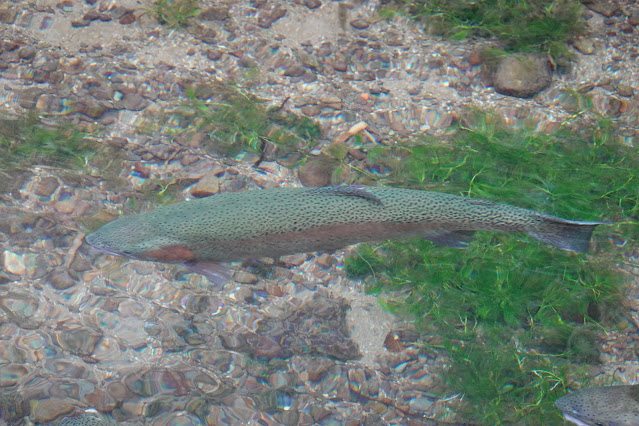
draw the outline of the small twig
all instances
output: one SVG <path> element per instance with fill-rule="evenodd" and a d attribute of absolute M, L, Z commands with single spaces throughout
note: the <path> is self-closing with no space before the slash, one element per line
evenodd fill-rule
<path fill-rule="evenodd" d="M 80 248 L 83 243 L 86 234 L 82 232 L 79 232 L 74 239 L 67 253 L 67 258 L 64 265 L 68 269 L 75 258 L 75 257 L 79 248 Z"/>

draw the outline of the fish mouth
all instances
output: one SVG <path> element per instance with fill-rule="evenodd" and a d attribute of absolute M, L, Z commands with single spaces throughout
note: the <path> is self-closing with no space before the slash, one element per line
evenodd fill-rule
<path fill-rule="evenodd" d="M 96 241 L 95 233 L 91 233 L 85 237 L 85 241 L 89 244 L 90 248 L 90 252 L 95 254 L 100 253 L 104 253 L 115 256 L 124 257 L 130 257 L 125 254 L 118 252 L 114 251 L 108 244 L 104 243 L 100 243 Z"/>

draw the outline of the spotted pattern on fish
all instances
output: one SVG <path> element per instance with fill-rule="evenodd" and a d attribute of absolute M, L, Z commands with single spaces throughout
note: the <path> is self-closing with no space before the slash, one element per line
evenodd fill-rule
<path fill-rule="evenodd" d="M 112 426 L 116 423 L 109 422 L 102 419 L 93 415 L 82 414 L 72 417 L 68 417 L 61 420 L 57 425 L 68 426 Z"/>
<path fill-rule="evenodd" d="M 555 403 L 556 407 L 564 413 L 566 419 L 578 425 L 600 425 L 633 426 L 639 425 L 639 385 L 626 385 L 624 386 L 609 386 L 585 388 L 559 398 Z"/>
<path fill-rule="evenodd" d="M 250 258 L 271 257 L 303 252 L 338 249 L 358 242 L 417 237 L 423 237 L 445 245 L 462 248 L 471 239 L 473 230 L 521 232 L 565 250 L 587 251 L 593 228 L 602 222 L 579 222 L 562 219 L 514 206 L 488 201 L 471 199 L 449 194 L 406 189 L 353 186 L 314 188 L 284 188 L 226 193 L 205 198 L 161 207 L 144 214 L 119 218 L 87 237 L 87 242 L 101 250 L 138 259 L 172 262 L 195 261 L 227 262 Z"/>

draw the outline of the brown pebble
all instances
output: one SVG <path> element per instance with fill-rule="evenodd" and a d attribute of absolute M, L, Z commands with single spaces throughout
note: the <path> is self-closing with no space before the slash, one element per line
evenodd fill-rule
<path fill-rule="evenodd" d="M 71 275 L 69 271 L 65 268 L 60 267 L 52 271 L 48 276 L 48 280 L 53 288 L 60 290 L 64 290 L 74 286 L 76 282 Z"/>
<path fill-rule="evenodd" d="M 274 22 L 286 15 L 287 11 L 285 8 L 279 7 L 275 7 L 273 10 L 260 12 L 258 19 L 257 25 L 265 29 L 270 28 Z"/>
<path fill-rule="evenodd" d="M 366 154 L 363 150 L 359 149 L 350 149 L 348 152 L 349 155 L 355 159 L 358 160 L 362 161 L 367 159 L 367 155 Z"/>
<path fill-rule="evenodd" d="M 126 93 L 119 103 L 120 108 L 129 110 L 134 111 L 141 111 L 149 105 L 149 102 L 137 93 Z"/>
<path fill-rule="evenodd" d="M 474 66 L 481 65 L 482 61 L 481 59 L 481 55 L 477 52 L 475 51 L 471 53 L 468 58 L 468 61 L 471 66 Z"/>
<path fill-rule="evenodd" d="M 360 19 L 357 19 L 350 21 L 350 24 L 353 28 L 361 30 L 364 29 L 368 28 L 370 25 L 366 20 Z"/>
<path fill-rule="evenodd" d="M 7 24 L 13 24 L 17 17 L 18 11 L 18 7 L 14 7 L 7 3 L 0 5 L 0 22 Z"/>
<path fill-rule="evenodd" d="M 29 419 L 38 423 L 47 423 L 52 421 L 57 418 L 71 413 L 75 408 L 73 399 L 67 398 L 50 398 L 48 399 L 39 400 L 32 405 L 32 410 Z"/>
<path fill-rule="evenodd" d="M 90 10 L 84 15 L 82 19 L 86 21 L 90 21 L 97 20 L 100 18 L 100 13 L 95 10 Z"/>
<path fill-rule="evenodd" d="M 310 9 L 314 9 L 320 7 L 322 4 L 323 3 L 319 0 L 304 0 L 304 4 Z"/>
<path fill-rule="evenodd" d="M 113 410 L 117 405 L 115 399 L 108 394 L 104 389 L 97 388 L 85 395 L 85 398 L 89 404 L 96 409 L 102 412 L 109 412 Z"/>
<path fill-rule="evenodd" d="M 33 46 L 27 45 L 19 49 L 18 54 L 19 58 L 26 60 L 32 60 L 36 53 L 36 50 Z"/>
<path fill-rule="evenodd" d="M 633 96 L 634 92 L 634 90 L 631 86 L 624 84 L 619 84 L 617 87 L 617 93 L 621 96 L 628 97 Z"/>
<path fill-rule="evenodd" d="M 330 63 L 335 70 L 335 71 L 344 72 L 347 70 L 348 66 L 347 60 L 346 59 L 343 55 L 339 54 L 334 56 L 336 57 L 330 62 Z"/>
<path fill-rule="evenodd" d="M 244 271 L 239 271 L 234 274 L 233 280 L 237 282 L 237 283 L 246 284 L 254 284 L 259 281 L 259 277 L 254 274 Z M 249 300 L 251 295 L 252 297 L 252 291 L 250 295 L 250 296 L 246 296 L 245 298 Z"/>
<path fill-rule="evenodd" d="M 210 49 L 211 50 L 207 50 L 205 54 L 208 59 L 212 61 L 216 61 L 222 58 L 222 53 L 220 50 L 216 50 Z"/>
<path fill-rule="evenodd" d="M 335 260 L 334 256 L 324 253 L 316 259 L 316 264 L 325 268 L 328 268 L 332 266 Z"/>
<path fill-rule="evenodd" d="M 118 21 L 120 24 L 125 25 L 130 24 L 136 21 L 136 17 L 132 11 L 130 11 L 121 16 Z"/>
<path fill-rule="evenodd" d="M 271 295 L 275 296 L 276 297 L 282 297 L 284 294 L 280 286 L 276 285 L 272 285 L 274 286 L 268 286 L 267 288 L 267 292 Z"/>
<path fill-rule="evenodd" d="M 72 20 L 71 23 L 71 27 L 73 28 L 77 28 L 86 27 L 90 25 L 91 21 L 90 21 L 82 19 L 80 20 Z"/>
<path fill-rule="evenodd" d="M 222 21 L 229 19 L 230 15 L 229 11 L 231 7 L 226 5 L 224 6 L 216 6 L 206 9 L 202 11 L 198 14 L 198 19 L 209 21 L 213 20 Z"/>
<path fill-rule="evenodd" d="M 38 181 L 34 189 L 34 193 L 40 196 L 47 197 L 51 196 L 56 189 L 58 188 L 59 184 L 58 180 L 52 177 L 45 177 Z"/>
<path fill-rule="evenodd" d="M 211 195 L 216 194 L 220 191 L 220 179 L 213 174 L 207 174 L 194 185 L 192 187 L 190 192 L 194 196 L 200 198 L 206 197 Z"/>
<path fill-rule="evenodd" d="M 83 61 L 78 58 L 71 58 L 62 64 L 61 70 L 65 73 L 71 75 L 75 75 L 79 74 L 84 71 L 85 67 Z"/>
<path fill-rule="evenodd" d="M 394 331 L 390 331 L 387 335 L 384 341 L 384 345 L 387 350 L 394 353 L 401 352 L 405 348 L 398 335 Z"/>
<path fill-rule="evenodd" d="M 303 76 L 306 71 L 304 67 L 298 65 L 294 65 L 284 70 L 284 75 L 288 77 L 298 77 Z"/>
<path fill-rule="evenodd" d="M 333 171 L 335 167 L 335 162 L 321 157 L 319 159 L 308 161 L 298 169 L 298 176 L 303 186 L 310 187 L 322 187 L 330 184 Z"/>
<path fill-rule="evenodd" d="M 56 8 L 57 7 L 61 9 L 68 8 L 72 8 L 73 6 L 73 1 L 71 0 L 64 0 L 56 4 Z"/>

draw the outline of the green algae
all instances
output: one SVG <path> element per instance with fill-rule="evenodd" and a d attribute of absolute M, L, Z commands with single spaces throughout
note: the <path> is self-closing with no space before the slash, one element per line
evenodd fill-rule
<path fill-rule="evenodd" d="M 441 247 L 421 239 L 389 242 L 376 246 L 362 244 L 345 261 L 345 269 L 351 277 L 366 278 L 368 292 L 380 294 L 387 309 L 413 320 L 425 336 L 439 336 L 452 365 L 441 374 L 447 379 L 441 394 L 456 392 L 464 395 L 457 420 L 496 424 L 514 422 L 537 424 L 545 419 L 561 420 L 553 404 L 567 390 L 566 380 L 584 379 L 581 366 L 599 362 L 598 332 L 616 316 L 625 278 L 618 269 L 639 233 L 637 222 L 639 218 L 639 158 L 617 135 L 612 122 L 601 118 L 593 130 L 580 130 L 566 126 L 551 134 L 508 128 L 488 114 L 468 114 L 446 142 L 427 136 L 392 147 L 369 148 L 367 170 L 391 170 L 380 181 L 384 184 L 433 190 L 508 203 L 571 219 L 616 221 L 595 233 L 592 254 L 579 254 L 555 249 L 524 236 L 480 232 L 466 250 Z"/>
<path fill-rule="evenodd" d="M 170 28 L 174 28 L 186 26 L 189 19 L 198 15 L 201 11 L 197 0 L 156 0 L 153 5 L 153 7 L 146 10 L 156 17 L 156 18 L 160 23 L 169 27 Z"/>
<path fill-rule="evenodd" d="M 85 156 L 90 155 L 93 150 L 87 138 L 87 134 L 69 123 L 62 122 L 51 125 L 42 123 L 36 115 L 30 114 L 26 118 L 16 119 L 0 119 L 0 166 L 12 168 L 19 167 L 29 167 L 35 165 L 71 165 L 79 167 L 85 162 Z"/>
<path fill-rule="evenodd" d="M 534 1 L 520 0 L 514 1 L 498 0 L 397 0 L 394 2 L 410 16 L 425 23 L 426 27 L 434 33 L 454 39 L 465 39 L 477 36 L 497 38 L 502 41 L 506 49 L 512 51 L 538 51 L 547 52 L 555 57 L 570 57 L 566 44 L 572 37 L 583 32 L 585 27 L 581 2 L 574 0 L 546 0 Z"/>
<path fill-rule="evenodd" d="M 321 128 L 318 123 L 306 117 L 284 111 L 284 104 L 271 107 L 266 106 L 266 101 L 234 85 L 220 83 L 202 87 L 197 87 L 187 91 L 188 99 L 175 114 L 179 122 L 177 127 L 179 132 L 198 133 L 205 135 L 204 146 L 211 152 L 227 156 L 235 156 L 244 152 L 252 152 L 263 156 L 267 150 L 275 152 L 275 156 L 279 158 L 294 153 L 307 153 L 321 135 Z"/>

